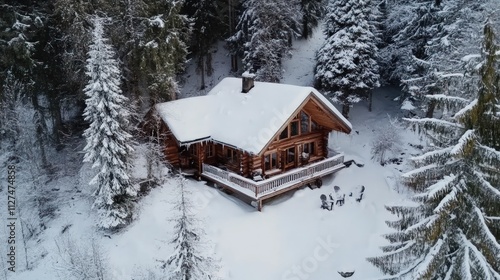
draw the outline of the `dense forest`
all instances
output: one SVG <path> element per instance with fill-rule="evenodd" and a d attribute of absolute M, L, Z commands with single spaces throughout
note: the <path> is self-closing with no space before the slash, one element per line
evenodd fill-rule
<path fill-rule="evenodd" d="M 133 145 L 145 140 L 137 128 L 147 110 L 155 103 L 177 99 L 187 61 L 195 62 L 200 79 L 199 90 L 206 88 L 205 77 L 213 74 L 212 53 L 216 45 L 223 40 L 232 72 L 227 76 L 238 76 L 244 71 L 255 73 L 257 81 L 280 82 L 283 76 L 283 59 L 292 55 L 293 44 L 299 40 L 307 41 L 316 28 L 323 27 L 325 42 L 316 54 L 315 87 L 341 107 L 343 115 L 349 117 L 351 107 L 362 100 L 372 100 L 372 90 L 386 84 L 400 86 L 404 92 L 399 101 L 415 108 L 404 122 L 432 143 L 422 155 L 411 158 L 415 169 L 403 175 L 403 180 L 414 193 L 414 206 L 388 205 L 387 210 L 397 215 L 399 220 L 386 222 L 395 231 L 385 236 L 391 244 L 383 248 L 380 256 L 368 260 L 393 279 L 500 279 L 500 70 L 498 61 L 500 54 L 499 1 L 491 0 L 293 0 L 96 0 L 88 1 L 56 0 L 52 1 L 0 0 L 0 137 L 1 151 L 9 154 L 8 162 L 0 164 L 24 163 L 37 192 L 43 192 L 44 182 L 56 175 L 64 154 L 79 155 L 80 163 L 94 167 L 95 174 L 88 180 L 94 188 L 95 206 L 101 214 L 100 227 L 115 230 L 125 227 L 132 220 L 136 193 L 130 173 Z M 151 161 L 162 160 L 153 140 Z M 44 231 L 44 217 L 40 217 L 40 222 L 34 232 Z M 33 204 L 40 208 L 44 202 L 33 196 Z M 74 145 L 83 143 L 83 149 L 74 151 Z"/>

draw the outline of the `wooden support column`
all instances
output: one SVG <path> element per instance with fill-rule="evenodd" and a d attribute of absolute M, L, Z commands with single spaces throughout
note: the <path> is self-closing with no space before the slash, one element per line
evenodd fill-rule
<path fill-rule="evenodd" d="M 322 139 L 323 143 L 322 143 L 323 145 L 323 155 L 324 157 L 328 157 L 328 141 L 329 131 L 323 130 L 322 135 L 323 133 L 323 141 Z"/>
<path fill-rule="evenodd" d="M 199 182 L 201 180 L 201 176 L 203 169 L 202 170 L 202 165 L 204 161 L 205 152 L 204 151 L 204 147 L 202 143 L 198 143 L 196 144 L 197 154 L 197 164 L 198 174 L 197 178 Z"/>

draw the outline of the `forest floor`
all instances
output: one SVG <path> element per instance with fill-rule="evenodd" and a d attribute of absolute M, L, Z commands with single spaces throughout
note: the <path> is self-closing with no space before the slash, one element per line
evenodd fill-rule
<path fill-rule="evenodd" d="M 231 196 L 208 186 L 202 181 L 189 180 L 187 186 L 197 204 L 196 213 L 203 223 L 208 243 L 207 252 L 213 253 L 221 262 L 220 276 L 226 279 L 242 280 L 313 279 L 343 279 L 338 271 L 356 271 L 350 279 L 369 279 L 381 276 L 380 272 L 366 261 L 367 257 L 381 254 L 380 246 L 388 243 L 382 235 L 390 231 L 384 221 L 397 219 L 385 209 L 385 205 L 405 203 L 408 191 L 398 183 L 398 175 L 408 169 L 406 156 L 420 152 L 413 147 L 420 144 L 419 138 L 406 129 L 398 126 L 389 128 L 398 133 L 402 142 L 401 151 L 387 157 L 395 159 L 383 166 L 371 158 L 372 140 L 387 132 L 390 117 L 401 117 L 400 104 L 393 100 L 400 94 L 397 88 L 384 87 L 375 91 L 372 113 L 368 111 L 366 102 L 357 103 L 349 114 L 354 131 L 349 135 L 334 133 L 330 138 L 332 147 L 365 166 L 354 165 L 324 178 L 324 185 L 318 189 L 304 188 L 266 203 L 261 212 Z M 120 233 L 108 235 L 95 228 L 95 211 L 91 209 L 90 191 L 80 191 L 76 186 L 84 187 L 89 175 L 82 169 L 79 174 L 62 174 L 58 178 L 47 180 L 45 188 L 51 191 L 52 203 L 57 206 L 53 216 L 46 224 L 47 229 L 28 242 L 26 251 L 18 249 L 17 273 L 6 272 L 4 249 L 8 245 L 1 239 L 0 279 L 40 280 L 67 279 L 68 267 L 65 248 L 82 249 L 93 243 L 98 245 L 105 257 L 111 279 L 146 279 L 147 271 L 158 271 L 159 260 L 165 260 L 174 251 L 171 244 L 173 221 L 172 201 L 176 199 L 176 180 L 169 180 L 163 185 L 152 190 L 149 195 L 139 201 L 136 220 Z M 323 35 L 318 30 L 310 41 L 296 41 L 292 57 L 284 63 L 285 70 L 283 83 L 312 86 L 315 51 L 320 47 Z M 333 186 L 339 186 L 342 192 L 347 193 L 362 185 L 366 188 L 363 200 L 359 203 L 352 197 L 346 196 L 345 206 L 334 206 L 333 212 L 320 209 L 320 195 L 333 192 Z M 229 73 L 229 59 L 220 47 L 214 57 L 214 74 L 207 79 L 207 91 Z M 199 95 L 199 77 L 194 73 L 194 61 L 188 66 L 181 97 Z M 144 177 L 144 159 L 137 157 L 135 177 Z M 5 189 L 1 189 L 0 208 L 5 206 Z M 7 231 L 2 224 L 0 234 L 6 237 Z M 6 222 L 3 209 L 1 223 Z M 0 164 L 7 159 L 3 155 Z"/>

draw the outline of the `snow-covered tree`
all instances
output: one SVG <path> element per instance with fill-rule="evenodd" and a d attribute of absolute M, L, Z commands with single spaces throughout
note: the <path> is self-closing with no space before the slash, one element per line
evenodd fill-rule
<path fill-rule="evenodd" d="M 385 235 L 391 244 L 383 247 L 384 255 L 368 259 L 388 275 L 388 279 L 500 279 L 500 169 L 500 144 L 498 140 L 500 136 L 500 76 L 498 72 L 497 53 L 498 49 L 491 26 L 487 24 L 484 29 L 483 59 L 479 90 L 476 96 L 471 99 L 449 95 L 427 95 L 428 98 L 447 108 L 447 112 L 442 119 L 429 118 L 406 120 L 433 141 L 433 149 L 421 155 L 412 158 L 416 169 L 403 175 L 404 181 L 418 193 L 413 198 L 415 204 L 386 207 L 391 212 L 398 215 L 399 220 L 386 222 L 397 231 Z"/>
<path fill-rule="evenodd" d="M 211 76 L 213 72 L 211 47 L 221 38 L 224 31 L 223 23 L 220 16 L 222 8 L 220 1 L 206 0 L 185 0 L 184 8 L 187 16 L 191 19 L 193 26 L 192 38 L 194 51 L 197 56 L 197 71 L 201 76 L 201 84 L 200 88 L 203 89 L 206 87 L 205 82 L 205 75 Z"/>
<path fill-rule="evenodd" d="M 417 105 L 429 94 L 444 94 L 449 91 L 463 91 L 464 84 L 457 78 L 468 74 L 463 64 L 457 63 L 466 55 L 473 53 L 479 53 L 480 37 L 482 25 L 488 13 L 488 5 L 497 5 L 496 1 L 485 0 L 475 1 L 460 0 L 456 1 L 388 1 L 387 8 L 388 13 L 385 23 L 386 36 L 388 43 L 381 51 L 383 75 L 384 80 L 397 80 L 403 85 L 406 98 L 418 101 Z M 423 108 L 426 112 L 426 117 L 432 117 L 436 104 L 431 100 Z"/>
<path fill-rule="evenodd" d="M 155 0 L 148 2 L 147 12 L 148 18 L 146 19 L 144 36 L 141 39 L 139 46 L 135 51 L 139 68 L 138 76 L 147 83 L 151 98 L 150 99 L 152 104 L 159 102 L 176 99 L 178 88 L 176 80 L 176 75 L 181 72 L 184 68 L 188 51 L 188 43 L 191 33 L 191 27 L 189 19 L 180 12 L 185 1 L 171 0 Z"/>
<path fill-rule="evenodd" d="M 298 1 L 288 1 L 280 0 L 276 1 L 258 0 L 245 0 L 243 4 L 244 11 L 240 18 L 236 33 L 227 40 L 233 52 L 238 52 L 243 54 L 243 64 L 244 70 L 252 72 L 256 74 L 256 79 L 261 81 L 278 82 L 282 77 L 282 58 L 290 53 L 290 48 L 292 44 L 292 39 L 300 34 L 300 21 L 301 15 Z"/>
<path fill-rule="evenodd" d="M 302 24 L 302 30 L 301 34 L 303 38 L 309 38 L 312 34 L 313 28 L 317 27 L 323 16 L 325 11 L 325 0 L 301 0 L 300 5 L 300 9 L 302 16 L 301 22 Z"/>
<path fill-rule="evenodd" d="M 114 229 L 125 225 L 131 220 L 133 205 L 129 199 L 137 194 L 130 181 L 129 173 L 130 163 L 129 155 L 133 150 L 130 144 L 132 136 L 128 133 L 130 112 L 127 102 L 127 98 L 123 96 L 120 87 L 121 74 L 117 61 L 114 57 L 115 53 L 105 37 L 104 30 L 105 18 L 93 17 L 94 28 L 92 34 L 92 43 L 89 48 L 86 70 L 89 81 L 83 92 L 87 96 L 84 114 L 85 119 L 90 125 L 83 134 L 86 139 L 84 162 L 90 162 L 93 168 L 97 168 L 97 173 L 89 184 L 97 186 L 94 194 L 96 198 L 94 206 L 98 208 L 101 218 L 99 225 L 104 228 Z"/>
<path fill-rule="evenodd" d="M 379 86 L 378 64 L 376 60 L 377 52 L 377 38 L 372 31 L 373 27 L 370 23 L 370 10 L 375 8 L 369 0 L 341 0 L 337 1 L 331 0 L 327 8 L 325 31 L 327 38 L 325 43 L 316 54 L 317 63 L 315 73 L 317 87 L 325 91 L 327 95 L 335 101 L 341 102 L 343 106 L 342 112 L 347 118 L 351 104 L 358 102 L 364 98 L 368 98 L 371 90 Z"/>
<path fill-rule="evenodd" d="M 201 227 L 201 221 L 191 212 L 194 206 L 190 198 L 191 194 L 186 188 L 186 179 L 180 175 L 176 178 L 179 198 L 174 202 L 174 210 L 178 213 L 174 219 L 176 222 L 174 236 L 171 242 L 174 244 L 174 253 L 165 261 L 161 261 L 163 269 L 168 271 L 168 280 L 197 280 L 205 279 L 210 280 L 219 279 L 216 273 L 219 268 L 217 260 L 209 256 L 206 252 L 206 244 L 203 239 L 204 233 Z"/>

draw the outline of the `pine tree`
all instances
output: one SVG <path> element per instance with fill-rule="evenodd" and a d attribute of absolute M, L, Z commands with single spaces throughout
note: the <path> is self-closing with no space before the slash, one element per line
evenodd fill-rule
<path fill-rule="evenodd" d="M 301 32 L 302 37 L 308 39 L 312 34 L 313 28 L 317 27 L 323 16 L 325 12 L 325 0 L 301 0 L 300 4 L 300 8 L 302 15 L 302 34 Z"/>
<path fill-rule="evenodd" d="M 179 196 L 174 205 L 174 210 L 179 214 L 175 219 L 176 223 L 174 237 L 171 242 L 174 244 L 174 253 L 169 257 L 167 261 L 162 261 L 162 268 L 169 271 L 169 280 L 194 280 L 203 279 L 212 280 L 219 279 L 215 272 L 220 268 L 215 259 L 206 256 L 201 249 L 204 244 L 202 239 L 204 234 L 200 226 L 200 222 L 191 211 L 194 205 L 190 199 L 191 193 L 186 188 L 186 179 L 180 175 L 175 179 L 178 183 L 178 190 Z"/>
<path fill-rule="evenodd" d="M 465 0 L 449 1 L 403 1 L 390 3 L 386 9 L 390 11 L 386 18 L 385 25 L 387 44 L 381 51 L 381 55 L 384 59 L 382 76 L 384 80 L 396 80 L 404 86 L 403 98 L 417 102 L 416 106 L 426 101 L 424 97 L 429 94 L 445 94 L 449 91 L 464 91 L 462 80 L 456 78 L 465 75 L 462 65 L 455 63 L 461 60 L 465 55 L 479 52 L 481 27 L 489 11 L 488 5 L 498 5 L 489 0 L 469 1 Z M 432 117 L 436 106 L 435 102 L 431 100 L 424 109 L 427 117 Z"/>
<path fill-rule="evenodd" d="M 223 23 L 220 16 L 222 7 L 218 1 L 210 0 L 186 0 L 184 6 L 185 14 L 191 19 L 193 26 L 192 39 L 193 45 L 193 49 L 197 56 L 197 71 L 201 76 L 201 82 L 200 89 L 204 89 L 206 87 L 205 82 L 205 75 L 211 76 L 213 72 L 211 49 L 214 44 L 222 37 L 224 29 Z"/>
<path fill-rule="evenodd" d="M 127 224 L 132 219 L 132 204 L 130 200 L 136 193 L 130 181 L 129 172 L 130 165 L 129 160 L 130 154 L 133 150 L 130 143 L 132 137 L 128 132 L 130 111 L 127 107 L 127 98 L 123 96 L 120 87 L 121 76 L 117 61 L 114 57 L 115 53 L 105 37 L 104 30 L 105 18 L 93 17 L 94 28 L 92 34 L 92 44 L 90 45 L 86 68 L 89 81 L 84 90 L 86 97 L 86 107 L 84 113 L 85 120 L 91 124 L 83 134 L 86 139 L 84 162 L 90 162 L 93 168 L 97 168 L 97 173 L 89 184 L 98 186 L 94 194 L 96 198 L 93 206 L 98 207 L 101 217 L 98 225 L 104 228 L 115 229 Z"/>
<path fill-rule="evenodd" d="M 481 71 L 481 81 L 479 90 L 474 100 L 448 95 L 430 95 L 426 97 L 446 107 L 451 114 L 445 114 L 443 119 L 430 118 L 414 119 L 406 119 L 409 123 L 427 135 L 433 142 L 435 149 L 413 158 L 416 169 L 403 175 L 404 181 L 418 193 L 413 198 L 415 205 L 395 206 L 386 207 L 390 211 L 399 216 L 399 220 L 386 222 L 397 231 L 386 235 L 391 244 L 383 247 L 384 255 L 368 259 L 388 275 L 390 279 L 500 279 L 500 206 L 500 146 L 498 142 L 500 119 L 498 115 L 500 100 L 500 76 L 498 72 L 497 53 L 498 48 L 495 44 L 491 25 L 487 24 L 484 29 L 484 61 Z"/>
<path fill-rule="evenodd" d="M 145 30 L 139 46 L 135 51 L 136 60 L 139 66 L 137 74 L 140 81 L 147 83 L 149 92 L 151 104 L 176 99 L 178 88 L 176 79 L 176 75 L 183 71 L 188 53 L 188 47 L 187 43 L 191 34 L 191 28 L 189 19 L 180 12 L 185 1 L 167 0 L 155 0 L 148 2 L 147 13 L 148 17 L 145 23 Z"/>
<path fill-rule="evenodd" d="M 350 105 L 368 97 L 371 90 L 379 86 L 379 80 L 378 67 L 376 59 L 377 53 L 377 38 L 372 31 L 373 27 L 369 24 L 371 4 L 368 0 L 357 1 L 351 0 L 332 1 L 328 4 L 328 12 L 325 27 L 326 41 L 316 55 L 317 63 L 315 73 L 317 87 L 324 90 L 331 98 L 343 104 L 342 114 L 348 116 Z"/>
<path fill-rule="evenodd" d="M 244 11 L 240 18 L 236 32 L 228 41 L 233 53 L 243 53 L 243 65 L 244 69 L 256 74 L 256 79 L 261 81 L 278 82 L 282 77 L 282 58 L 290 53 L 290 48 L 294 37 L 300 34 L 299 28 L 300 24 L 300 15 L 297 1 L 286 1 L 248 0 L 243 3 Z"/>

